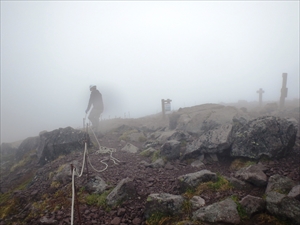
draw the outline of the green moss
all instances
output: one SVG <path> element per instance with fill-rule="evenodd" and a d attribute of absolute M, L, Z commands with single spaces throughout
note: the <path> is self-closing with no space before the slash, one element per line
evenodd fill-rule
<path fill-rule="evenodd" d="M 90 194 L 86 196 L 86 203 L 89 205 L 95 205 L 99 207 L 106 208 L 107 208 L 106 198 L 110 192 L 111 191 L 106 191 L 100 194 Z"/>
<path fill-rule="evenodd" d="M 235 202 L 237 206 L 237 210 L 239 215 L 242 220 L 244 220 L 248 219 L 248 216 L 245 209 L 239 202 L 239 200 L 237 196 L 233 195 L 232 197 L 231 195 L 231 199 Z"/>

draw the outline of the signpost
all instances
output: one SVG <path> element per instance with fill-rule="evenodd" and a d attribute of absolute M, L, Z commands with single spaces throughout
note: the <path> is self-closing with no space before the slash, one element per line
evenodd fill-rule
<path fill-rule="evenodd" d="M 166 112 L 170 112 L 171 110 L 171 101 L 173 100 L 167 99 L 168 100 L 163 99 L 161 100 L 162 108 L 162 114 L 164 119 L 165 117 Z"/>

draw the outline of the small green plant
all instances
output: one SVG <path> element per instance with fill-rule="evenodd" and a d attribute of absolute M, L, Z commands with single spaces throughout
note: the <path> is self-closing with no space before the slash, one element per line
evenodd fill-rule
<path fill-rule="evenodd" d="M 147 149 L 145 150 L 143 150 L 140 154 L 140 155 L 145 157 L 149 157 L 154 153 Z"/>
<path fill-rule="evenodd" d="M 233 195 L 232 197 L 231 195 L 231 199 L 235 202 L 237 206 L 237 210 L 239 215 L 242 220 L 244 220 L 248 219 L 248 216 L 245 209 L 239 202 L 239 200 L 237 196 Z"/>
<path fill-rule="evenodd" d="M 229 181 L 222 176 L 218 174 L 217 176 L 217 180 L 216 182 L 208 183 L 208 185 L 212 190 L 217 191 L 224 191 L 232 189 L 233 187 Z"/>
<path fill-rule="evenodd" d="M 182 205 L 182 210 L 185 214 L 190 215 L 191 215 L 192 209 L 192 203 L 187 199 L 185 199 Z"/>

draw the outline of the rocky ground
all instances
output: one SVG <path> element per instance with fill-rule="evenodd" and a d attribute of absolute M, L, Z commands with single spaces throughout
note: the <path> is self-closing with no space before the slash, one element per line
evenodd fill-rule
<path fill-rule="evenodd" d="M 151 159 L 141 155 L 120 151 L 124 144 L 116 133 L 112 132 L 99 138 L 101 145 L 117 149 L 113 156 L 121 161 L 118 165 L 109 160 L 109 155 L 102 155 L 96 154 L 96 148 L 89 148 L 89 157 L 92 165 L 98 170 L 104 169 L 104 165 L 99 162 L 104 158 L 109 166 L 105 171 L 98 173 L 88 164 L 88 174 L 86 169 L 83 176 L 75 179 L 78 204 L 75 203 L 74 224 L 87 224 L 132 224 L 136 225 L 147 224 L 144 214 L 146 199 L 149 194 L 165 192 L 172 194 L 180 194 L 178 188 L 177 177 L 189 173 L 198 171 L 200 169 L 191 166 L 189 161 L 175 161 L 167 162 L 163 168 L 148 168 L 143 161 L 150 163 Z M 71 183 L 71 176 L 56 184 L 51 177 L 51 172 L 55 171 L 62 165 L 76 161 L 81 165 L 83 158 L 82 152 L 73 152 L 41 167 L 36 165 L 34 156 L 27 162 L 12 172 L 1 175 L 1 192 L 10 194 L 2 194 L 1 198 L 10 197 L 9 204 L 3 208 L 1 217 L 5 213 L 4 219 L 0 219 L 0 224 L 71 224 L 71 198 L 72 194 Z M 98 198 L 98 204 L 86 201 L 86 196 L 91 194 L 85 189 L 87 181 L 96 176 L 100 176 L 109 185 L 108 189 L 117 185 L 119 181 L 127 177 L 132 178 L 138 194 L 133 198 L 128 200 L 113 208 L 107 208 Z M 300 182 L 299 164 L 300 154 L 300 140 L 299 135 L 292 153 L 284 158 L 273 160 L 260 160 L 267 168 L 266 173 L 268 177 L 277 173 L 289 177 L 298 183 Z M 263 197 L 265 188 L 254 187 L 247 191 L 233 189 L 217 192 L 208 189 L 200 195 L 205 199 L 207 205 L 223 199 L 228 196 L 235 195 L 240 199 L 249 194 L 256 196 Z M 202 169 L 206 169 L 224 176 L 230 177 L 235 171 L 232 165 L 234 159 L 220 156 L 218 162 L 208 161 Z M 250 219 L 244 220 L 242 224 L 281 224 L 278 220 L 272 219 L 266 215 L 257 215 Z M 183 218 L 170 218 L 159 224 L 175 224 L 174 220 L 178 221 L 188 219 L 190 215 L 186 214 Z M 130 142 L 143 150 L 144 143 L 139 142 Z"/>

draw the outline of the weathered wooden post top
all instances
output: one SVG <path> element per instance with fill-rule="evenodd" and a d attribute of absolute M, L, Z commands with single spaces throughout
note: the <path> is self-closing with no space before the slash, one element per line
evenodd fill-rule
<path fill-rule="evenodd" d="M 256 92 L 259 93 L 259 107 L 263 106 L 262 105 L 262 95 L 264 92 L 262 88 L 261 88 Z"/>
<path fill-rule="evenodd" d="M 171 104 L 170 104 L 172 100 L 168 99 L 164 100 L 166 99 L 162 99 L 161 101 L 162 107 L 162 114 L 164 119 L 165 117 L 166 112 L 170 112 L 171 110 Z"/>
<path fill-rule="evenodd" d="M 286 87 L 287 81 L 287 73 L 283 73 L 282 76 L 283 78 L 281 91 L 280 104 L 280 109 L 283 109 L 285 100 L 286 96 L 287 98 L 288 88 Z"/>

